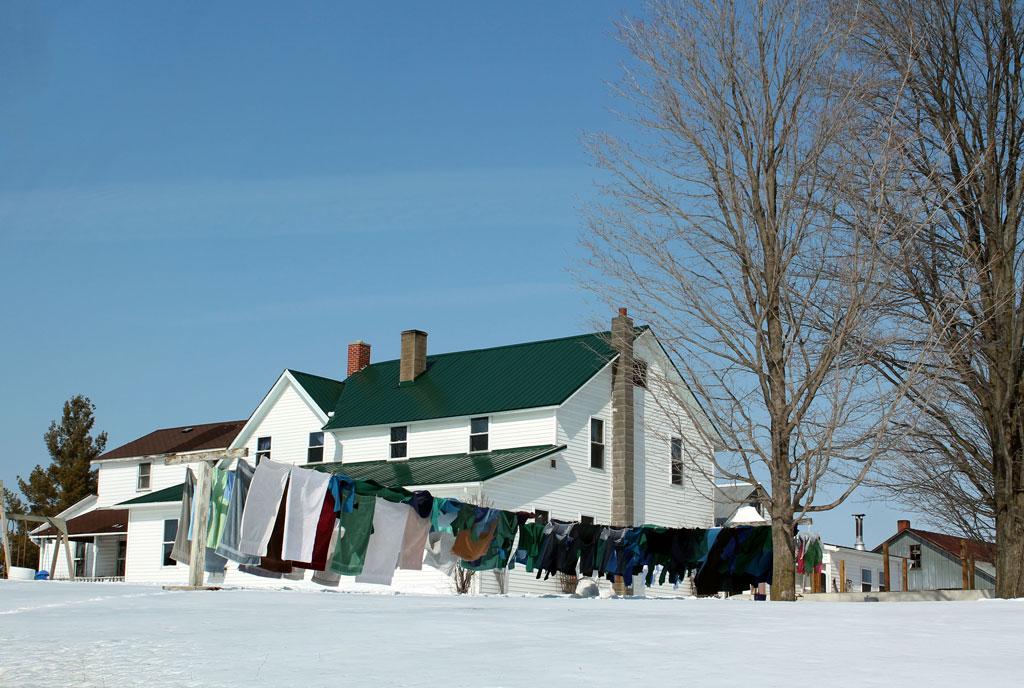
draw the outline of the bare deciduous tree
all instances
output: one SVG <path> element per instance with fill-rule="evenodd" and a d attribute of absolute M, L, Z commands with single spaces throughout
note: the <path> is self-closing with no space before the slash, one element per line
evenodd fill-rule
<path fill-rule="evenodd" d="M 859 81 L 842 59 L 848 25 L 822 3 L 800 0 L 766 0 L 738 3 L 731 0 L 651 1 L 644 19 L 622 21 L 619 34 L 633 57 L 619 93 L 629 108 L 623 118 L 633 125 L 629 141 L 601 134 L 590 141 L 597 164 L 608 174 L 601 201 L 588 209 L 584 240 L 597 294 L 613 303 L 625 303 L 653 325 L 674 361 L 683 370 L 728 447 L 716 465 L 721 476 L 752 481 L 769 480 L 774 553 L 772 598 L 795 599 L 794 527 L 804 514 L 832 509 L 843 502 L 864 477 L 890 437 L 882 430 L 893 387 L 871 370 L 857 345 L 859 329 L 874 330 L 869 307 L 880 290 L 870 236 L 850 231 L 843 154 L 855 120 Z M 671 385 L 660 385 L 654 394 L 677 394 Z M 858 221 L 869 227 L 874 220 L 867 211 Z"/>
<path fill-rule="evenodd" d="M 895 121 L 903 163 L 886 199 L 893 226 L 879 245 L 893 270 L 888 318 L 905 334 L 902 342 L 878 359 L 895 381 L 902 378 L 907 356 L 925 352 L 932 374 L 913 385 L 909 398 L 924 421 L 907 438 L 902 461 L 886 474 L 894 492 L 912 501 L 931 498 L 953 525 L 978 535 L 993 526 L 997 543 L 996 590 L 1000 597 L 1024 596 L 1024 284 L 1022 272 L 1022 216 L 1024 212 L 1024 79 L 1024 4 L 1016 0 L 868 0 L 859 4 L 864 20 L 859 56 L 880 75 L 880 86 L 869 102 L 876 116 Z"/>

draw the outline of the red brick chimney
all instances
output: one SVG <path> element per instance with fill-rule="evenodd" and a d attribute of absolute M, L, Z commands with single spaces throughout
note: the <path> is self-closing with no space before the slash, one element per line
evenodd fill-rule
<path fill-rule="evenodd" d="M 910 529 L 911 525 L 910 520 L 905 519 L 901 519 L 897 521 L 897 532 L 902 532 Z"/>
<path fill-rule="evenodd" d="M 371 345 L 360 340 L 349 344 L 348 351 L 347 376 L 350 376 L 366 367 L 370 364 L 371 352 Z"/>

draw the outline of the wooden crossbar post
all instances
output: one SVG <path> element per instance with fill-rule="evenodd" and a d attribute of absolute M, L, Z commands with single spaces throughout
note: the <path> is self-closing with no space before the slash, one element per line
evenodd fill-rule
<path fill-rule="evenodd" d="M 212 462 L 244 458 L 248 455 L 248 448 L 207 452 L 190 452 L 165 455 L 161 457 L 166 465 L 200 463 L 193 506 L 194 520 L 192 524 L 192 533 L 189 562 L 189 587 L 202 589 L 204 582 L 204 567 L 209 518 L 209 507 L 212 478 Z M 188 528 L 189 524 L 179 522 L 178 528 Z"/>
<path fill-rule="evenodd" d="M 846 579 L 845 560 L 839 560 L 839 591 L 843 593 L 847 592 Z"/>
<path fill-rule="evenodd" d="M 902 591 L 904 592 L 909 591 L 909 580 L 908 571 L 909 567 L 908 563 L 908 559 L 904 557 L 902 560 Z"/>

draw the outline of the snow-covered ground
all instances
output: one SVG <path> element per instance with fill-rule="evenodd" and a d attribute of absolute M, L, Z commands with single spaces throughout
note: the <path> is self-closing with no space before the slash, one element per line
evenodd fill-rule
<path fill-rule="evenodd" d="M 605 599 L 397 596 L 290 590 L 243 590 L 168 592 L 156 587 L 118 584 L 0 582 L 0 686 L 103 686 L 122 688 L 133 686 L 466 686 L 685 686 L 887 686 L 1020 686 L 1024 670 L 1024 603 L 1016 601 L 879 604 L 851 603 L 781 604 L 710 600 Z"/>

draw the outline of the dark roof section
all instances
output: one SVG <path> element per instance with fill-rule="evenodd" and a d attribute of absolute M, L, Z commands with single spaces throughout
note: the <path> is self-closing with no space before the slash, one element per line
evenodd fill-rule
<path fill-rule="evenodd" d="M 128 519 L 128 511 L 123 509 L 96 509 L 68 520 L 67 525 L 68 533 L 71 538 L 82 535 L 127 533 Z M 47 527 L 35 535 L 44 537 L 57 535 L 57 530 L 52 527 Z"/>
<path fill-rule="evenodd" d="M 344 387 L 344 382 L 325 377 L 288 369 L 288 371 L 326 415 L 333 410 Z"/>
<path fill-rule="evenodd" d="M 406 460 L 384 460 L 361 462 L 308 464 L 307 468 L 334 474 L 343 474 L 358 480 L 372 480 L 389 487 L 397 487 L 485 481 L 565 449 L 567 445 L 542 445 L 477 453 L 464 453 L 411 458 Z"/>
<path fill-rule="evenodd" d="M 123 506 L 147 504 L 155 504 L 180 502 L 182 498 L 183 488 L 183 483 L 145 494 L 120 503 L 116 506 Z"/>
<path fill-rule="evenodd" d="M 414 458 L 400 461 L 371 461 L 363 462 L 306 464 L 306 468 L 334 474 L 343 474 L 358 480 L 372 480 L 389 487 L 399 487 L 484 481 L 566 449 L 566 445 L 543 445 L 539 446 L 499 450 L 483 453 L 466 453 Z M 117 506 L 123 507 L 150 504 L 181 502 L 183 490 L 183 483 L 123 502 Z"/>
<path fill-rule="evenodd" d="M 994 563 L 996 556 L 996 544 L 978 540 L 961 538 L 957 536 L 912 528 L 908 528 L 897 533 L 884 542 L 888 543 L 903 534 L 909 533 L 943 551 L 959 561 L 961 554 L 961 539 L 965 542 L 967 556 L 978 562 Z M 873 551 L 880 552 L 882 545 L 878 545 Z"/>
<path fill-rule="evenodd" d="M 325 425 L 325 429 L 333 429 L 482 414 L 512 410 L 560 405 L 616 356 L 607 331 L 557 339 L 427 356 L 427 369 L 412 383 L 399 384 L 399 359 L 370 365 L 349 377 L 335 407 L 334 417 Z M 639 327 L 637 335 L 649 328 Z"/>
<path fill-rule="evenodd" d="M 227 448 L 243 427 L 246 421 L 240 420 L 160 429 L 98 456 L 94 461 L 124 458 L 130 458 L 172 453 Z"/>

